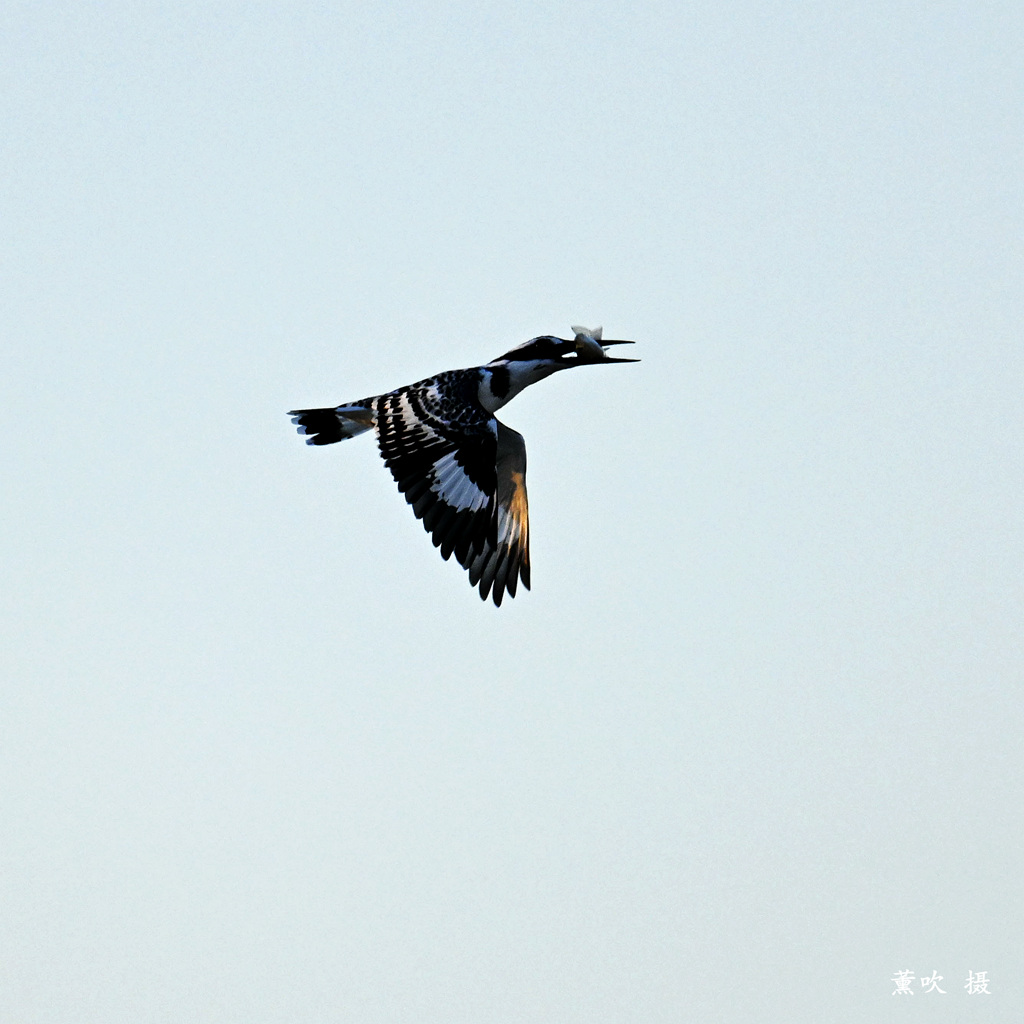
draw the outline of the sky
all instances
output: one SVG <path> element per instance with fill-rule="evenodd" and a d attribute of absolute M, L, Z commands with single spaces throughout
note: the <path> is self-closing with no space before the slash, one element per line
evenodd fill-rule
<path fill-rule="evenodd" d="M 1018 1022 L 1024 1005 L 1021 754 L 1024 309 L 1024 8 L 1014 2 L 559 2 L 47 2 L 12 0 L 0 7 L 0 473 L 0 518 L 0 1019 L 25 1024 L 254 1024 L 808 1022 Z M 434 550 L 366 436 L 323 449 L 304 446 L 284 412 L 353 400 L 494 357 L 537 334 L 567 334 L 574 323 L 633 340 L 640 363 L 563 372 L 522 394 L 499 415 L 528 442 L 533 590 L 494 609 Z M 964 988 L 983 971 L 989 992 Z"/>

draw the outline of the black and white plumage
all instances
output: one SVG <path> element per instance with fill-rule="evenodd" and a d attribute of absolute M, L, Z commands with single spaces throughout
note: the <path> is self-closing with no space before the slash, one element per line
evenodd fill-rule
<path fill-rule="evenodd" d="M 549 336 L 536 337 L 482 366 L 445 372 L 388 393 L 331 408 L 294 410 L 288 414 L 311 446 L 331 444 L 375 428 L 380 451 L 399 488 L 447 561 L 453 554 L 485 601 L 489 594 L 499 607 L 505 593 L 514 598 L 519 580 L 530 589 L 528 501 L 525 481 L 527 456 L 523 437 L 494 418 L 494 413 L 526 387 L 557 371 L 584 364 L 638 361 L 608 356 L 606 347 L 633 342 L 618 340 L 602 341 L 602 330 L 575 327 L 572 341 Z"/>

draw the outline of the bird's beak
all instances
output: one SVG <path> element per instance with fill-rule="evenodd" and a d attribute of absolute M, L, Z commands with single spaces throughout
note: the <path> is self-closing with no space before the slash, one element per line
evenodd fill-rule
<path fill-rule="evenodd" d="M 597 340 L 592 337 L 579 335 L 573 340 L 563 342 L 562 361 L 565 366 L 570 366 L 588 364 L 636 362 L 641 360 L 619 357 L 608 356 L 606 349 L 612 345 L 634 344 L 632 340 Z"/>
<path fill-rule="evenodd" d="M 601 340 L 599 336 L 578 332 L 573 340 L 562 341 L 561 354 L 562 365 L 566 367 L 587 364 L 636 362 L 641 360 L 633 359 L 608 356 L 606 349 L 612 345 L 634 344 L 632 340 Z"/>
<path fill-rule="evenodd" d="M 606 351 L 603 360 L 595 360 L 595 362 L 616 363 L 624 363 L 641 361 L 639 359 L 616 357 L 609 356 Z M 603 340 L 599 343 L 604 351 L 609 347 L 615 345 L 634 344 L 635 342 L 631 340 Z"/>

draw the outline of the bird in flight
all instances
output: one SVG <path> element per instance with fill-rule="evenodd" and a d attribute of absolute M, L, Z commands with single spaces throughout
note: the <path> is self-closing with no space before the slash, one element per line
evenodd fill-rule
<path fill-rule="evenodd" d="M 529 535 L 524 437 L 497 420 L 493 414 L 524 389 L 558 371 L 584 365 L 639 361 L 607 355 L 608 347 L 634 343 L 626 340 L 602 340 L 602 328 L 575 327 L 572 341 L 550 336 L 539 336 L 480 366 L 444 372 L 387 393 L 330 408 L 293 410 L 288 414 L 309 445 L 329 445 L 374 429 L 386 466 L 446 561 L 454 554 L 485 602 L 489 594 L 499 607 L 505 593 L 514 598 L 519 580 L 530 588 Z"/>

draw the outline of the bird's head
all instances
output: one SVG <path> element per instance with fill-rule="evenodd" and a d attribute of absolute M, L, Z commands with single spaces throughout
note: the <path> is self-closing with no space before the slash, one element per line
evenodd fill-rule
<path fill-rule="evenodd" d="M 501 356 L 499 360 L 510 365 L 517 363 L 521 365 L 528 363 L 543 364 L 550 368 L 549 372 L 585 364 L 635 362 L 640 360 L 608 356 L 606 349 L 610 346 L 635 343 L 627 340 L 602 340 L 602 328 L 591 329 L 573 326 L 574 337 L 571 341 L 551 336 L 540 336 L 520 345 Z"/>

